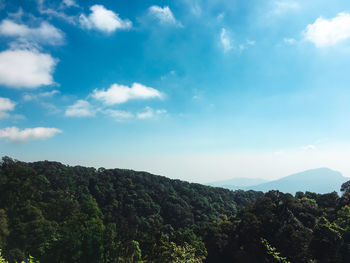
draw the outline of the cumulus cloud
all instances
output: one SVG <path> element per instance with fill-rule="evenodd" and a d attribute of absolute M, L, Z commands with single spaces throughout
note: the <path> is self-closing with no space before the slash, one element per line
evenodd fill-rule
<path fill-rule="evenodd" d="M 346 13 L 340 13 L 335 17 L 330 19 L 326 19 L 321 17 L 317 18 L 313 24 L 309 24 L 306 28 L 304 32 L 304 39 L 313 43 L 316 47 L 321 48 L 332 46 L 342 41 L 346 40 L 350 38 L 350 14 Z"/>
<path fill-rule="evenodd" d="M 3 118 L 9 117 L 8 111 L 13 111 L 15 107 L 16 103 L 7 98 L 0 97 L 0 119 Z"/>
<path fill-rule="evenodd" d="M 112 11 L 107 9 L 102 5 L 94 5 L 90 7 L 91 13 L 87 16 L 84 14 L 80 15 L 79 19 L 80 23 L 84 28 L 89 29 L 93 29 L 101 31 L 105 33 L 111 33 L 118 30 L 128 29 L 132 27 L 132 22 L 127 19 L 124 20 L 120 18 L 118 14 Z"/>
<path fill-rule="evenodd" d="M 10 141 L 10 142 L 19 143 L 24 143 L 33 140 L 42 140 L 47 139 L 52 137 L 58 133 L 62 133 L 62 131 L 58 129 L 54 128 L 36 127 L 38 128 L 29 128 L 21 130 L 19 128 L 15 127 L 6 127 L 8 128 L 0 129 L 0 139 L 6 139 Z"/>
<path fill-rule="evenodd" d="M 76 103 L 68 107 L 65 112 L 65 116 L 72 117 L 86 117 L 95 116 L 96 112 L 88 101 L 82 100 L 78 100 Z"/>
<path fill-rule="evenodd" d="M 161 109 L 155 110 L 150 107 L 146 107 L 144 111 L 137 114 L 137 118 L 140 119 L 146 119 L 153 118 L 160 115 L 168 113 L 167 112 L 167 111 L 163 109 Z"/>
<path fill-rule="evenodd" d="M 109 89 L 105 90 L 99 90 L 95 89 L 92 94 L 92 97 L 103 102 L 104 104 L 109 105 L 119 104 L 124 103 L 130 100 L 137 99 L 142 99 L 161 98 L 163 97 L 161 93 L 157 90 L 153 88 L 145 86 L 141 84 L 137 83 L 133 83 L 131 87 L 126 86 L 122 85 L 116 84 L 111 85 Z"/>
<path fill-rule="evenodd" d="M 33 50 L 6 50 L 0 53 L 0 85 L 4 85 L 9 87 L 18 88 L 36 88 L 40 86 L 53 84 L 53 79 L 52 75 L 56 64 L 56 60 L 51 57 L 51 55 L 43 53 Z"/>
<path fill-rule="evenodd" d="M 224 52 L 226 52 L 230 51 L 233 47 L 232 41 L 231 40 L 228 34 L 226 29 L 224 28 L 221 29 L 220 38 L 221 44 L 223 48 Z"/>
<path fill-rule="evenodd" d="M 20 42 L 29 42 L 41 44 L 56 45 L 63 44 L 64 40 L 64 34 L 61 30 L 46 22 L 42 22 L 39 27 L 31 28 L 24 24 L 19 24 L 13 21 L 8 19 L 4 19 L 0 24 L 0 35 L 8 37 L 16 38 Z"/>
<path fill-rule="evenodd" d="M 172 12 L 168 6 L 161 7 L 156 5 L 152 5 L 148 10 L 148 12 L 149 16 L 154 18 L 158 20 L 160 24 L 169 25 L 182 26 L 182 24 L 178 21 L 175 18 Z"/>

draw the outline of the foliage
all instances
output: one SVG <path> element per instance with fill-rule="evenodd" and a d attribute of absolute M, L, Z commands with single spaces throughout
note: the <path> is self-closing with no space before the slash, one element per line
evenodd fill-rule
<path fill-rule="evenodd" d="M 161 262 L 182 263 L 202 263 L 203 259 L 196 257 L 196 251 L 192 246 L 185 242 L 183 246 L 175 244 L 174 242 L 170 242 L 163 246 L 163 253 L 160 254 L 158 259 L 156 259 L 156 262 Z"/>
<path fill-rule="evenodd" d="M 262 238 L 261 241 L 261 242 L 264 246 L 266 249 L 267 253 L 273 257 L 277 262 L 286 263 L 291 263 L 284 257 L 280 256 L 280 252 L 277 252 L 276 248 L 272 247 L 266 239 Z"/>
<path fill-rule="evenodd" d="M 89 168 L 78 166 L 73 167 L 54 162 L 45 162 L 25 163 L 4 156 L 0 165 L 0 244 L 9 263 L 23 261 L 30 253 L 42 262 L 137 262 L 143 260 L 154 260 L 160 253 L 158 246 L 165 248 L 176 257 L 192 257 L 203 261 L 208 252 L 200 234 L 194 232 L 195 226 L 201 223 L 214 221 L 221 215 L 232 216 L 249 203 L 254 201 L 263 193 L 251 191 L 246 192 L 240 191 L 235 192 L 220 188 L 215 188 L 171 179 L 146 173 L 120 169 Z M 163 244 L 163 236 L 167 236 L 167 245 Z"/>
<path fill-rule="evenodd" d="M 29 255 L 25 260 L 20 263 L 38 263 L 40 262 L 36 260 L 31 256 Z M 8 261 L 7 261 L 3 258 L 1 252 L 1 248 L 0 250 L 0 263 L 8 263 Z"/>
<path fill-rule="evenodd" d="M 335 192 L 323 195 L 309 192 L 299 192 L 294 196 L 275 191 L 265 193 L 250 191 L 233 191 L 175 180 L 142 172 L 119 169 L 89 168 L 78 166 L 71 167 L 55 162 L 45 162 L 23 163 L 4 156 L 0 165 L 0 246 L 3 250 L 4 257 L 10 263 L 34 260 L 27 257 L 31 254 L 42 263 L 89 262 L 117 263 L 146 262 L 162 263 L 171 262 L 218 262 L 222 263 L 239 262 L 259 263 L 264 262 L 283 262 L 306 263 L 314 262 L 321 263 L 347 262 L 350 257 L 350 193 L 347 182 L 342 188 L 343 193 L 341 197 Z"/>

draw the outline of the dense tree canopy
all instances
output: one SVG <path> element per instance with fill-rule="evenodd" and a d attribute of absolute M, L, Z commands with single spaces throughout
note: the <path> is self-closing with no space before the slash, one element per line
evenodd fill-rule
<path fill-rule="evenodd" d="M 349 183 L 345 183 L 342 188 L 343 194 L 340 198 L 336 192 L 322 195 L 308 192 L 299 192 L 294 196 L 276 191 L 265 193 L 250 191 L 233 191 L 184 182 L 146 173 L 119 169 L 89 168 L 78 166 L 73 167 L 54 162 L 23 163 L 4 156 L 0 168 L 0 246 L 3 256 L 10 262 L 21 262 L 31 255 L 41 262 L 207 262 L 301 262 L 347 262 L 350 257 L 350 198 Z"/>
<path fill-rule="evenodd" d="M 42 262 L 124 262 L 141 260 L 160 261 L 166 255 L 170 258 L 183 257 L 185 262 L 189 256 L 201 263 L 206 257 L 207 250 L 200 236 L 193 231 L 195 225 L 204 222 L 211 222 L 217 219 L 220 215 L 233 216 L 242 208 L 263 194 L 258 192 L 233 192 L 225 189 L 209 187 L 153 175 L 148 173 L 117 169 L 108 170 L 103 168 L 97 169 L 78 166 L 72 167 L 49 161 L 30 163 L 19 162 L 4 156 L 1 163 L 0 176 L 0 244 L 7 259 L 11 262 L 20 261 L 30 254 Z"/>

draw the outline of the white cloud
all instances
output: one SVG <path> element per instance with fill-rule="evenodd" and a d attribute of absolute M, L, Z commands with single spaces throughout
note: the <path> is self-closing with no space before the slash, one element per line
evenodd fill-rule
<path fill-rule="evenodd" d="M 0 85 L 4 85 L 9 87 L 20 88 L 36 88 L 43 85 L 49 85 L 53 84 L 53 80 L 52 75 L 54 68 L 56 64 L 56 60 L 52 58 L 50 54 L 39 53 L 38 51 L 24 50 L 7 50 L 0 53 Z"/>
<path fill-rule="evenodd" d="M 107 9 L 102 5 L 94 5 L 90 7 L 91 13 L 87 16 L 84 14 L 80 15 L 79 19 L 80 23 L 84 28 L 98 30 L 107 33 L 111 33 L 117 30 L 128 29 L 132 27 L 132 23 L 129 19 L 124 20 L 119 17 L 119 15 L 112 11 Z"/>
<path fill-rule="evenodd" d="M 138 119 L 146 119 L 153 118 L 160 115 L 168 113 L 167 112 L 167 111 L 163 109 L 161 109 L 155 110 L 150 107 L 146 107 L 145 110 L 145 111 L 138 113 L 137 116 Z"/>
<path fill-rule="evenodd" d="M 224 52 L 226 52 L 230 51 L 233 47 L 232 42 L 228 34 L 226 29 L 224 28 L 221 29 L 220 38 L 221 44 L 224 50 Z"/>
<path fill-rule="evenodd" d="M 116 84 L 111 85 L 109 89 L 105 90 L 99 90 L 95 89 L 92 94 L 92 97 L 103 102 L 104 104 L 109 105 L 124 103 L 130 100 L 135 99 L 142 99 L 161 98 L 163 97 L 161 93 L 157 90 L 153 88 L 145 86 L 141 84 L 137 83 L 133 83 L 130 88 L 127 86 Z"/>
<path fill-rule="evenodd" d="M 86 117 L 95 116 L 96 112 L 88 101 L 82 100 L 78 100 L 76 103 L 68 107 L 67 108 L 65 112 L 65 116 L 72 117 Z"/>
<path fill-rule="evenodd" d="M 41 127 L 33 128 L 29 128 L 21 130 L 16 127 L 7 127 L 9 128 L 0 129 L 0 139 L 6 139 L 12 142 L 17 143 L 24 143 L 33 140 L 43 140 L 52 137 L 58 133 L 62 133 L 62 131 L 58 129 L 54 128 L 47 128 Z"/>
<path fill-rule="evenodd" d="M 111 117 L 117 121 L 121 121 L 132 118 L 135 116 L 130 112 L 120 110 L 116 110 L 108 109 L 104 111 L 103 112 L 103 113 Z"/>
<path fill-rule="evenodd" d="M 0 35 L 8 37 L 12 37 L 17 39 L 17 41 L 22 42 L 30 42 L 42 44 L 54 45 L 58 45 L 63 44 L 64 40 L 64 33 L 60 30 L 52 25 L 46 22 L 42 22 L 39 27 L 31 28 L 24 24 L 19 24 L 13 21 L 8 19 L 4 19 L 0 24 Z"/>
<path fill-rule="evenodd" d="M 9 99 L 7 98 L 0 97 L 0 111 L 10 111 L 14 110 L 16 104 Z"/>
<path fill-rule="evenodd" d="M 350 38 L 350 14 L 346 13 L 339 13 L 337 16 L 331 19 L 325 19 L 321 17 L 317 18 L 313 24 L 309 24 L 306 28 L 304 32 L 304 39 L 313 43 L 319 48 L 328 47 Z"/>
<path fill-rule="evenodd" d="M 159 22 L 160 23 L 166 25 L 174 25 L 182 27 L 182 24 L 176 20 L 172 12 L 168 6 L 162 7 L 156 5 L 149 7 L 148 12 L 149 16 L 150 16 L 158 20 Z"/>
<path fill-rule="evenodd" d="M 15 107 L 16 103 L 7 98 L 0 97 L 0 119 L 3 118 L 9 117 L 8 111 L 13 111 Z"/>

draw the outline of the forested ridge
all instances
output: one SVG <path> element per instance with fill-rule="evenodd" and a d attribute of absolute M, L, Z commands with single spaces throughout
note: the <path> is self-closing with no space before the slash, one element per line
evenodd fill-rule
<path fill-rule="evenodd" d="M 339 197 L 336 192 L 327 194 L 305 193 L 299 192 L 294 196 L 276 191 L 266 193 L 251 191 L 233 191 L 175 180 L 142 172 L 120 169 L 88 168 L 80 166 L 69 166 L 56 162 L 47 161 L 30 163 L 20 162 L 4 156 L 0 168 L 0 245 L 3 257 L 10 262 L 20 262 L 31 256 L 41 262 L 250 262 L 348 262 L 350 257 L 350 183 L 345 183 L 342 187 L 343 194 Z"/>

